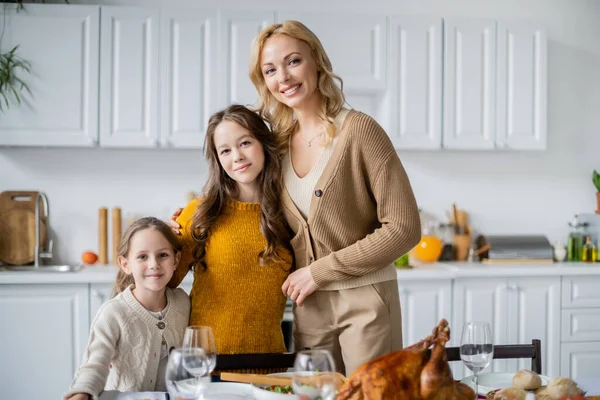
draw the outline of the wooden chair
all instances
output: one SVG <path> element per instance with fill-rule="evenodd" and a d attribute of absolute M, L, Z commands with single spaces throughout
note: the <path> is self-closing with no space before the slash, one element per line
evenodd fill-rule
<path fill-rule="evenodd" d="M 539 374 L 543 373 L 542 372 L 541 347 L 541 341 L 537 339 L 533 339 L 531 344 L 507 345 L 494 345 L 494 350 L 493 359 L 500 359 L 531 358 L 531 370 Z M 448 361 L 461 361 L 459 347 L 446 347 L 446 350 Z"/>
<path fill-rule="evenodd" d="M 296 353 L 264 353 L 262 354 L 223 354 L 217 355 L 216 368 L 220 370 L 237 369 L 259 369 L 282 368 L 293 368 L 296 355 Z"/>

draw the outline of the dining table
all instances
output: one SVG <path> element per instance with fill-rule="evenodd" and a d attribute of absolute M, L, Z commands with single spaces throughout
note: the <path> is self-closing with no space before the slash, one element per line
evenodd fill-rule
<path fill-rule="evenodd" d="M 209 386 L 204 395 L 205 400 L 255 400 L 251 385 L 243 383 L 223 382 L 212 382 Z M 168 393 L 164 392 L 122 392 L 110 390 L 101 393 L 98 400 L 177 400 L 170 397 Z M 595 395 L 600 397 L 600 378 L 596 377 L 580 377 L 575 380 L 579 387 L 585 391 L 587 396 Z M 481 394 L 477 397 L 481 399 L 486 399 Z"/>

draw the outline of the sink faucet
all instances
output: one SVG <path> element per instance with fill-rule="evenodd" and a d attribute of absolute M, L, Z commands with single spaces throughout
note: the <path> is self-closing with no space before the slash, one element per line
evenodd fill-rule
<path fill-rule="evenodd" d="M 41 219 L 44 215 L 46 219 L 46 236 L 49 237 L 49 206 L 47 197 L 44 192 L 39 192 L 36 200 L 35 215 L 35 235 L 36 241 L 34 251 L 34 268 L 38 268 L 42 259 L 52 259 L 52 254 L 53 240 L 47 240 L 47 248 L 42 249 L 41 236 Z M 43 208 L 44 212 L 42 216 L 41 211 L 41 203 L 43 203 Z"/>

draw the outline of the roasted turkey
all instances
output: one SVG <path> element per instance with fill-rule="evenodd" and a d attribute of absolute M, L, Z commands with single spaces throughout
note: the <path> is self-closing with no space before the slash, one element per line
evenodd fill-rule
<path fill-rule="evenodd" d="M 403 399 L 426 400 L 471 400 L 475 398 L 475 393 L 471 388 L 454 380 L 447 359 L 445 347 L 450 338 L 450 331 L 447 320 L 442 319 L 438 325 L 433 329 L 432 334 L 421 341 L 405 349 L 387 354 L 364 364 L 355 371 L 340 389 L 337 400 L 388 400 Z M 430 355 L 427 350 L 434 345 Z"/>

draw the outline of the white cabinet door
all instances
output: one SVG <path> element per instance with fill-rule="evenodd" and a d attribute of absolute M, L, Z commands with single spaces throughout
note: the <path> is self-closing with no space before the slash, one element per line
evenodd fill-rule
<path fill-rule="evenodd" d="M 508 333 L 507 344 L 530 344 L 533 339 L 540 339 L 542 347 L 542 371 L 545 376 L 557 376 L 559 372 L 560 336 L 560 308 L 560 277 L 524 277 L 520 278 L 508 278 L 508 308 L 507 329 Z M 509 371 L 516 371 L 520 369 L 531 369 L 531 360 L 527 359 L 506 360 Z"/>
<path fill-rule="evenodd" d="M 410 281 L 398 281 L 402 316 L 402 326 L 403 344 L 405 347 L 416 343 L 431 334 L 432 329 L 443 319 L 450 321 L 452 317 L 451 312 L 452 299 L 451 294 L 452 284 L 450 279 L 444 280 Z"/>
<path fill-rule="evenodd" d="M 386 88 L 387 19 L 384 15 L 352 14 L 336 14 L 292 12 L 281 12 L 277 14 L 277 21 L 292 20 L 300 21 L 316 34 L 326 51 L 332 64 L 334 73 L 343 79 L 345 98 L 350 106 L 375 118 L 388 131 L 382 112 L 382 101 Z"/>
<path fill-rule="evenodd" d="M 547 128 L 547 40 L 545 32 L 537 25 L 525 22 L 499 22 L 498 27 L 497 131 L 497 146 L 503 148 L 522 150 L 542 150 L 546 149 Z"/>
<path fill-rule="evenodd" d="M 506 319 L 507 321 L 507 280 L 503 278 L 459 278 L 455 280 L 453 294 L 453 318 L 451 322 L 451 342 L 453 346 L 460 346 L 462 328 L 465 322 L 472 321 L 485 321 L 490 323 L 494 344 L 507 344 L 508 337 Z M 494 360 L 491 367 L 486 368 L 483 372 L 508 372 L 506 360 Z M 455 380 L 473 373 L 465 367 L 461 368 L 453 368 Z"/>
<path fill-rule="evenodd" d="M 107 6 L 102 8 L 101 29 L 100 116 L 100 142 L 102 147 L 154 147 L 158 145 L 158 86 L 159 14 L 157 9 L 128 7 Z"/>
<path fill-rule="evenodd" d="M 217 73 L 217 10 L 189 9 L 181 9 L 166 7 L 161 10 L 161 48 L 160 52 L 161 76 L 160 84 L 161 90 L 160 108 L 161 112 L 161 126 L 160 139 L 162 147 L 202 148 L 208 119 L 217 107 L 216 93 L 219 88 L 213 78 Z"/>
<path fill-rule="evenodd" d="M 440 149 L 442 141 L 442 27 L 442 19 L 438 17 L 407 17 L 392 17 L 390 21 L 390 40 L 388 54 L 388 88 L 392 109 L 388 114 L 390 119 L 388 133 L 397 149 Z"/>
<path fill-rule="evenodd" d="M 17 55 L 30 63 L 31 73 L 18 71 L 18 76 L 29 86 L 30 92 L 21 91 L 22 103 L 0 113 L 0 145 L 59 146 L 94 146 L 98 139 L 98 87 L 99 7 L 75 5 L 35 5 L 27 4 L 24 11 L 16 12 L 14 6 L 0 7 L 0 17 L 4 22 L 1 52 L 7 52 L 18 44 Z"/>
<path fill-rule="evenodd" d="M 585 377 L 589 377 L 600 378 L 600 369 L 597 368 L 600 364 L 600 342 L 589 342 L 585 343 L 563 343 L 561 346 L 561 357 L 560 376 L 569 377 L 574 380 Z"/>
<path fill-rule="evenodd" d="M 446 18 L 445 22 L 444 83 L 444 124 L 443 147 L 453 149 L 491 149 L 495 148 L 496 72 L 496 24 L 495 20 L 458 18 Z"/>
<path fill-rule="evenodd" d="M 219 103 L 222 108 L 234 103 L 238 104 L 256 106 L 258 98 L 257 91 L 249 78 L 248 69 L 252 42 L 255 37 L 262 29 L 275 22 L 275 12 L 250 10 L 239 11 L 235 10 L 222 10 L 220 14 L 221 18 L 221 26 L 219 38 L 219 60 L 220 96 Z"/>
<path fill-rule="evenodd" d="M 3 328 L 0 343 L 0 352 L 3 362 L 0 363 L 0 383 L 3 399 L 59 399 L 71 384 L 74 374 L 82 359 L 82 353 L 87 342 L 89 324 L 88 311 L 88 284 L 76 284 L 72 285 L 0 285 L 0 318 Z"/>

